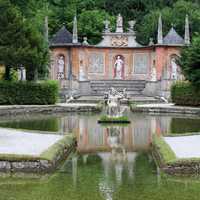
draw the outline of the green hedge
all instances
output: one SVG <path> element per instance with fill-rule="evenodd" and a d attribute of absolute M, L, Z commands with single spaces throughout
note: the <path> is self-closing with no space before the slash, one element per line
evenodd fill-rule
<path fill-rule="evenodd" d="M 200 88 L 198 88 L 194 87 L 191 83 L 187 82 L 178 82 L 174 84 L 173 84 L 171 88 L 171 96 L 173 103 L 175 103 L 177 105 L 194 106 L 200 106 Z"/>
<path fill-rule="evenodd" d="M 16 82 L 4 81 L 0 81 L 0 105 L 40 105 L 51 104 L 55 104 L 58 98 L 58 85 L 56 81 L 52 81 L 32 82 L 20 81 Z"/>

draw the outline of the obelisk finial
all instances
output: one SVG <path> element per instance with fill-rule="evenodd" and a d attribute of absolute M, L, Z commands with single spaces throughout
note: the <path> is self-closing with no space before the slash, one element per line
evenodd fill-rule
<path fill-rule="evenodd" d="M 158 29 L 157 42 L 159 44 L 163 44 L 163 37 L 162 24 L 162 17 L 160 13 L 158 23 Z"/>

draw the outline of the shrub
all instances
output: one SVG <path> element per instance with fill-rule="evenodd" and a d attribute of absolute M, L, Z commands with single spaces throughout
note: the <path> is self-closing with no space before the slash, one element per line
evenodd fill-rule
<path fill-rule="evenodd" d="M 195 106 L 200 106 L 200 90 L 199 88 L 192 85 L 191 83 L 187 82 L 178 82 L 174 84 L 173 84 L 171 88 L 171 97 L 173 102 L 177 105 Z"/>
<path fill-rule="evenodd" d="M 3 105 L 29 105 L 33 104 L 38 105 L 51 104 L 55 104 L 57 100 L 58 96 L 58 86 L 57 82 L 53 81 L 33 82 L 26 82 L 20 81 L 16 82 L 4 81 L 0 81 L 0 104 Z"/>

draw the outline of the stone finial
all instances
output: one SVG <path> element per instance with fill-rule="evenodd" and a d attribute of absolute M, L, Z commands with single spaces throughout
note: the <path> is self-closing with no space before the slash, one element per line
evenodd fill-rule
<path fill-rule="evenodd" d="M 87 42 L 87 37 L 83 37 L 83 43 L 81 44 L 85 45 L 89 45 L 88 40 Z"/>
<path fill-rule="evenodd" d="M 116 32 L 119 33 L 123 33 L 123 19 L 120 13 L 117 18 L 116 27 Z"/>
<path fill-rule="evenodd" d="M 128 32 L 134 33 L 134 27 L 136 23 L 136 21 L 134 20 L 132 20 L 128 22 L 129 26 L 128 30 L 130 31 Z"/>
<path fill-rule="evenodd" d="M 149 46 L 150 46 L 154 45 L 153 38 L 150 38 L 149 41 Z"/>
<path fill-rule="evenodd" d="M 73 22 L 73 36 L 72 43 L 78 43 L 78 34 L 77 31 L 78 33 L 77 28 L 77 18 L 75 14 Z"/>
<path fill-rule="evenodd" d="M 44 33 L 46 42 L 49 43 L 49 27 L 48 23 L 49 25 L 48 20 L 48 16 L 45 16 L 44 31 L 45 29 Z"/>
<path fill-rule="evenodd" d="M 162 24 L 162 18 L 161 14 L 160 14 L 158 22 L 158 29 L 157 42 L 159 44 L 163 44 L 163 37 Z"/>
<path fill-rule="evenodd" d="M 190 38 L 189 25 L 189 19 L 188 15 L 186 15 L 185 22 L 185 32 L 184 41 L 186 45 L 190 45 Z"/>
<path fill-rule="evenodd" d="M 110 32 L 110 27 L 109 29 L 110 21 L 106 19 L 104 22 L 105 27 L 104 32 Z"/>

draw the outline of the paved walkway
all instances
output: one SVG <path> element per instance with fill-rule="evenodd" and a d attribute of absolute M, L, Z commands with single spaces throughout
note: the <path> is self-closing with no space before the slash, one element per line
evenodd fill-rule
<path fill-rule="evenodd" d="M 177 106 L 173 104 L 169 103 L 157 103 L 155 104 L 144 104 L 136 105 L 136 107 L 134 107 L 133 106 L 132 111 L 139 112 L 158 113 L 174 113 L 185 114 L 189 114 L 200 115 L 200 107 L 195 107 L 181 106 Z"/>
<path fill-rule="evenodd" d="M 164 137 L 164 139 L 171 148 L 175 153 L 178 158 L 200 158 L 200 135 L 191 135 L 193 136 L 188 136 L 170 137 Z"/>
<path fill-rule="evenodd" d="M 12 129 L 0 128 L 0 154 L 8 154 L 25 155 L 38 156 L 44 151 L 61 139 L 64 137 L 60 135 L 46 134 L 40 134 L 23 131 L 20 131 Z"/>

